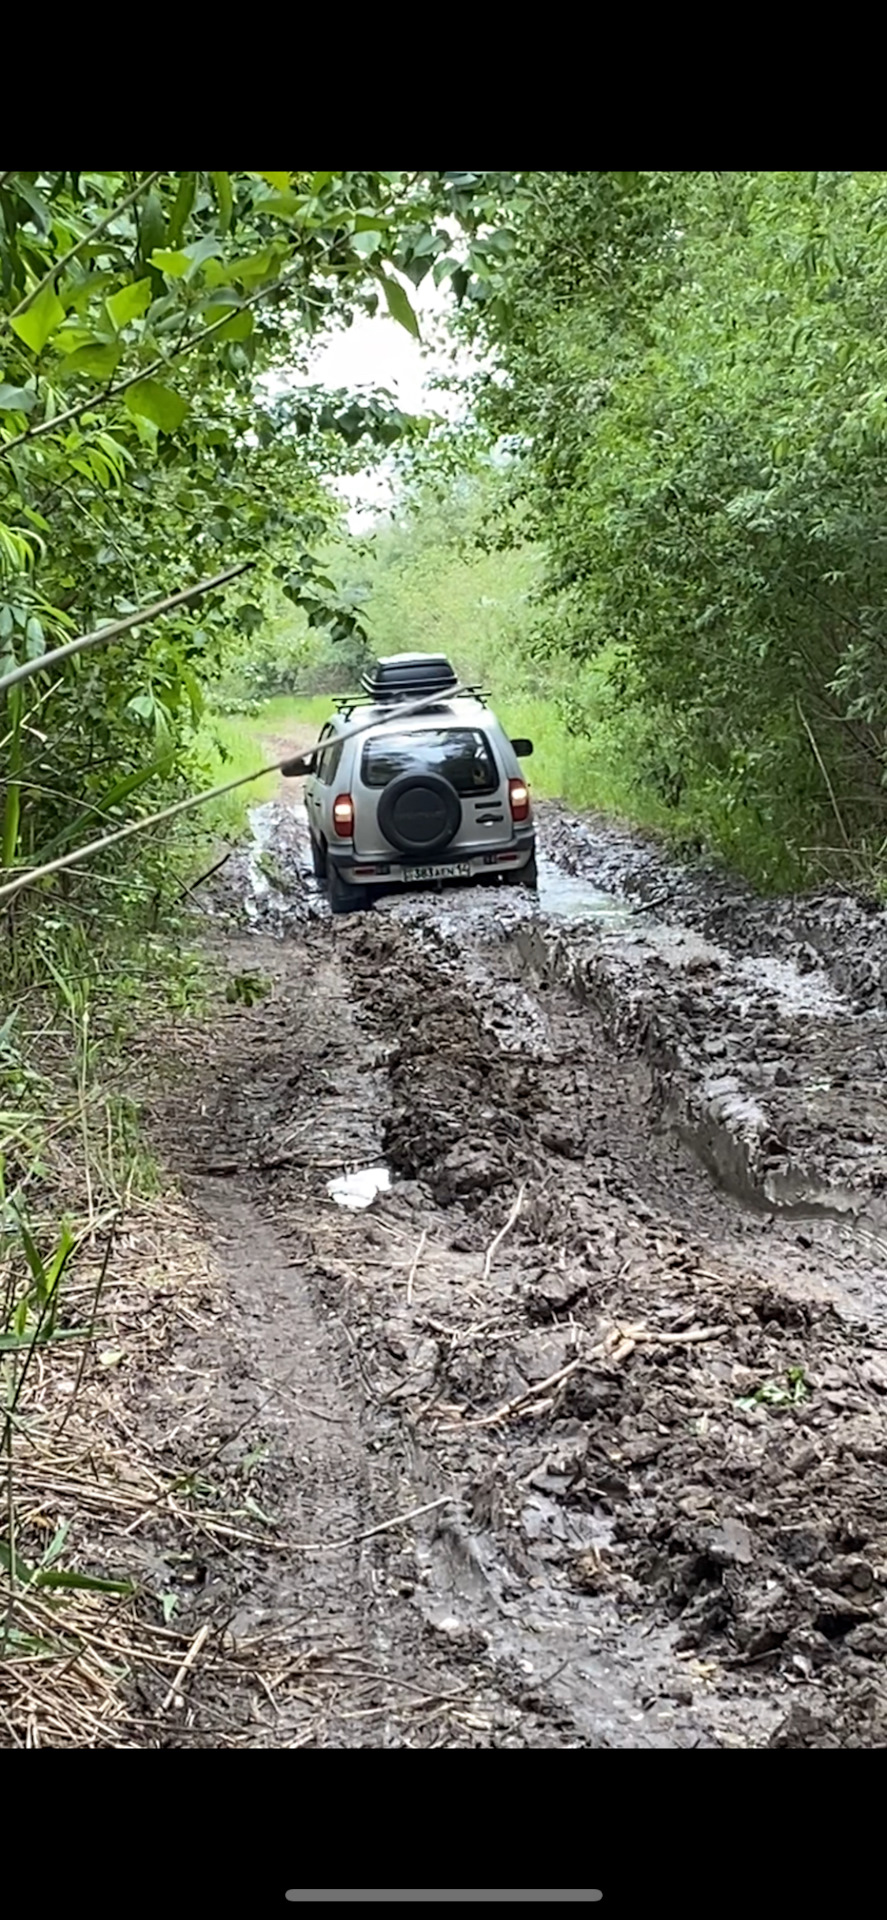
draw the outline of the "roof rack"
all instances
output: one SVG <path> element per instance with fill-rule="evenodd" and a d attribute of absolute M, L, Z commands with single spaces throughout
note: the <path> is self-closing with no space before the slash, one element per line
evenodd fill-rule
<path fill-rule="evenodd" d="M 334 703 L 337 714 L 346 721 L 357 708 L 385 707 L 393 708 L 412 699 L 420 699 L 427 693 L 435 692 L 434 688 L 422 690 L 416 687 L 395 697 L 380 698 L 378 694 L 361 693 L 344 696 L 334 696 Z M 481 686 L 467 685 L 462 687 L 460 697 L 472 697 L 486 705 L 487 697 Z M 419 720 L 426 714 L 431 715 L 440 709 L 430 704 L 414 717 Z M 447 693 L 443 689 L 440 708 L 449 704 Z"/>

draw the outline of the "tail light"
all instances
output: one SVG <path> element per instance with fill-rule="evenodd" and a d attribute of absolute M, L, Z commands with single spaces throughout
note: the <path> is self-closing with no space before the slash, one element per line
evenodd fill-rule
<path fill-rule="evenodd" d="M 509 797 L 512 820 L 517 823 L 525 822 L 529 818 L 530 808 L 530 799 L 528 786 L 522 779 L 518 778 L 509 779 Z"/>
<path fill-rule="evenodd" d="M 340 795 L 335 799 L 332 810 L 333 824 L 336 835 L 343 839 L 353 838 L 354 818 L 354 809 L 351 795 Z"/>

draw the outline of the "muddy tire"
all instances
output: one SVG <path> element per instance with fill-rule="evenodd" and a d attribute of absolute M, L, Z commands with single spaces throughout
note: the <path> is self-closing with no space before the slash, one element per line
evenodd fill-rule
<path fill-rule="evenodd" d="M 365 890 L 344 883 L 328 858 L 325 864 L 325 880 L 328 903 L 332 914 L 339 915 L 361 910 L 369 904 Z"/>
<path fill-rule="evenodd" d="M 523 868 L 512 873 L 508 873 L 503 876 L 504 885 L 514 887 L 521 887 L 536 892 L 538 888 L 538 874 L 536 857 L 534 853 Z"/>
<path fill-rule="evenodd" d="M 309 840 L 312 868 L 316 880 L 324 883 L 326 876 L 326 865 L 325 858 L 313 835 L 309 835 Z"/>

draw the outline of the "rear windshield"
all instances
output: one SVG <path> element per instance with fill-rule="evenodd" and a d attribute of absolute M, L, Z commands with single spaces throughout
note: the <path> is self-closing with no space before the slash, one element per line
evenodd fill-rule
<path fill-rule="evenodd" d="M 393 728 L 367 742 L 363 752 L 362 781 L 368 787 L 382 788 L 399 775 L 409 772 L 433 771 L 447 778 L 458 794 L 489 793 L 498 788 L 499 778 L 488 741 L 482 732 L 471 729 L 414 729 L 407 733 L 398 733 Z"/>

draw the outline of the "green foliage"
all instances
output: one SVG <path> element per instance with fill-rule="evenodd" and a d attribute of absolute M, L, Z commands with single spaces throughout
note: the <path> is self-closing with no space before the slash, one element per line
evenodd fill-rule
<path fill-rule="evenodd" d="M 859 879 L 876 867 L 887 839 L 884 738 L 887 721 L 887 552 L 883 532 L 887 470 L 887 353 L 882 318 L 887 287 L 887 175 L 877 173 L 641 174 L 631 177 L 591 174 L 525 176 L 506 272 L 507 320 L 487 309 L 485 325 L 505 372 L 487 386 L 483 413 L 492 431 L 511 433 L 520 447 L 530 532 L 546 546 L 549 629 L 580 663 L 620 648 L 663 744 L 658 769 L 654 737 L 643 749 L 662 798 L 757 879 L 778 886 L 824 871 Z"/>
<path fill-rule="evenodd" d="M 379 527 L 355 562 L 373 651 L 437 648 L 451 656 L 464 681 L 483 685 L 510 733 L 531 737 L 535 750 L 527 769 L 533 790 L 542 797 L 563 797 L 576 806 L 614 811 L 647 825 L 677 824 L 652 778 L 667 759 L 662 728 L 641 703 L 618 648 L 582 666 L 556 650 L 539 618 L 536 601 L 542 576 L 542 554 L 521 539 L 521 516 L 511 501 L 511 475 L 486 461 L 452 479 L 433 456 L 422 479 L 414 468 L 411 487 L 393 524 Z M 212 720 L 212 729 L 231 729 L 245 768 L 257 754 L 262 735 L 281 737 L 305 726 L 318 730 L 332 709 L 330 699 L 279 696 L 260 704 L 246 697 L 247 672 L 240 679 L 240 719 Z M 292 675 L 299 686 L 323 686 L 331 695 L 355 689 L 364 657 L 349 659 L 349 648 L 308 636 L 293 656 Z M 506 547 L 500 543 L 507 524 L 515 537 Z M 495 524 L 500 544 L 492 545 L 488 531 Z M 235 702 L 237 682 L 232 675 L 230 699 Z"/>
<path fill-rule="evenodd" d="M 188 738 L 206 684 L 220 675 L 232 635 L 267 616 L 269 596 L 300 610 L 309 628 L 347 642 L 360 631 L 360 610 L 318 563 L 318 547 L 340 518 L 328 477 L 427 430 L 406 418 L 388 396 L 281 391 L 280 370 L 302 372 L 311 337 L 376 306 L 380 285 L 394 319 L 414 333 L 416 324 L 401 273 L 415 284 L 445 259 L 451 240 L 440 219 L 454 214 L 472 229 L 488 178 L 406 173 L 64 173 L 4 174 L 0 180 L 0 669 L 241 558 L 255 562 L 248 597 L 217 595 L 97 654 L 79 656 L 54 677 L 29 680 L 21 709 L 0 717 L 0 793 L 3 864 L 32 863 L 75 847 L 98 820 L 111 824 L 179 797 L 189 773 Z"/>

